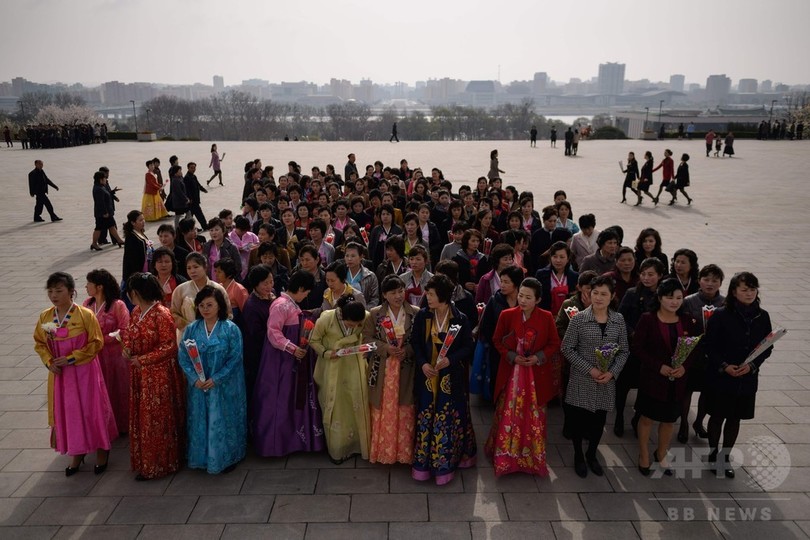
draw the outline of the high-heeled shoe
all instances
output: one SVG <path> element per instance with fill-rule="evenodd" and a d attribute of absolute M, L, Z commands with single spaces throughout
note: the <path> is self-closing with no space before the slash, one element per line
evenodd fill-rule
<path fill-rule="evenodd" d="M 659 198 L 658 197 L 654 197 L 656 198 L 653 198 L 654 205 L 657 206 L 659 202 Z"/>
<path fill-rule="evenodd" d="M 645 467 L 640 464 L 640 457 L 639 455 L 638 462 L 638 469 L 641 474 L 646 477 L 648 477 L 651 473 L 651 467 L 649 466 Z"/>
<path fill-rule="evenodd" d="M 102 248 L 99 246 L 95 244 L 91 244 L 90 249 L 93 251 L 102 251 Z"/>
<path fill-rule="evenodd" d="M 94 466 L 94 473 L 95 475 L 99 475 L 105 472 L 109 464 L 109 460 L 110 452 L 108 449 L 106 452 L 106 456 L 105 463 L 101 464 L 98 464 Z"/>
<path fill-rule="evenodd" d="M 623 198 L 620 202 L 620 203 L 625 204 L 626 202 L 626 198 Z"/>
<path fill-rule="evenodd" d="M 677 436 L 678 443 L 685 444 L 688 442 L 689 435 L 688 437 L 688 426 L 684 424 L 680 427 Z"/>
<path fill-rule="evenodd" d="M 702 439 L 708 439 L 708 433 L 701 423 L 696 420 L 692 425 L 696 435 Z"/>
<path fill-rule="evenodd" d="M 125 243 L 126 242 L 120 241 L 115 241 L 116 245 L 120 248 L 124 247 Z"/>
<path fill-rule="evenodd" d="M 662 466 L 663 472 L 664 475 L 668 476 L 672 476 L 673 472 L 671 468 Z M 657 453 L 656 449 L 653 453 L 655 458 L 655 462 L 659 464 L 660 466 L 661 462 Z"/>
<path fill-rule="evenodd" d="M 74 467 L 70 466 L 66 467 L 65 472 L 66 477 L 69 477 L 74 475 L 78 472 L 79 472 L 80 467 L 84 462 L 84 456 L 82 456 L 78 464 Z"/>
<path fill-rule="evenodd" d="M 640 197 L 637 202 L 634 206 L 638 206 L 642 204 L 642 200 Z"/>

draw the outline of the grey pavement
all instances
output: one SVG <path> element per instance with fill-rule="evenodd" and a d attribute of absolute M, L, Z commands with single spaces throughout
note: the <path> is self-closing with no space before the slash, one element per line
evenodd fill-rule
<path fill-rule="evenodd" d="M 760 277 L 763 306 L 789 332 L 763 367 L 755 420 L 743 421 L 736 458 L 741 466 L 735 480 L 719 479 L 695 465 L 706 444 L 693 436 L 686 446 L 673 442 L 673 464 L 686 464 L 675 478 L 642 478 L 636 470 L 637 444 L 631 433 L 619 440 L 609 430 L 602 439 L 601 456 L 607 475 L 580 480 L 573 472 L 572 450 L 561 435 L 561 410 L 552 408 L 548 415 L 548 479 L 517 474 L 497 479 L 482 452 L 492 414 L 490 406 L 474 402 L 473 415 L 480 453 L 478 467 L 462 472 L 444 488 L 412 481 L 407 467 L 371 465 L 357 458 L 335 467 L 323 453 L 265 460 L 252 455 L 230 475 L 214 476 L 187 470 L 161 480 L 137 483 L 128 469 L 127 439 L 115 441 L 108 472 L 95 477 L 90 461 L 77 476 L 64 478 L 67 459 L 48 449 L 46 371 L 33 351 L 32 334 L 38 313 L 49 305 L 43 288 L 48 273 L 61 269 L 76 276 L 81 301 L 86 271 L 103 266 L 120 276 L 122 250 L 108 247 L 98 254 L 89 251 L 92 226 L 92 174 L 101 164 L 111 168 L 111 185 L 122 187 L 116 218 L 123 224 L 127 210 L 140 207 L 145 159 L 158 156 L 165 165 L 172 154 L 197 162 L 201 181 L 207 178 L 210 143 L 115 143 L 70 149 L 31 151 L 1 149 L 0 235 L 6 250 L 0 262 L 4 285 L 0 291 L 0 538 L 213 538 L 478 538 L 664 538 L 690 536 L 705 538 L 807 538 L 810 533 L 810 262 L 807 142 L 739 141 L 736 158 L 704 158 L 702 141 L 583 141 L 577 157 L 567 158 L 541 140 L 535 150 L 527 142 L 339 143 L 219 143 L 226 186 L 203 195 L 203 209 L 210 218 L 224 207 L 238 209 L 244 162 L 258 157 L 281 173 L 291 159 L 308 168 L 332 163 L 341 172 L 348 152 L 356 152 L 361 167 L 378 159 L 394 167 L 405 156 L 412 166 L 439 167 L 456 188 L 487 172 L 489 151 L 498 147 L 505 184 L 534 191 L 537 207 L 551 201 L 555 189 L 565 189 L 575 214 L 595 212 L 598 228 L 620 223 L 630 246 L 641 228 L 652 226 L 661 232 L 665 254 L 685 246 L 696 250 L 700 264 L 718 263 L 728 275 L 748 269 Z M 633 149 L 638 157 L 650 149 L 659 161 L 668 146 L 676 156 L 690 152 L 693 205 L 631 207 L 619 204 L 622 179 L 617 162 Z M 36 158 L 44 160 L 46 173 L 62 189 L 50 195 L 62 223 L 32 223 L 33 198 L 28 198 L 26 176 Z M 146 232 L 154 237 L 157 224 L 149 224 Z"/>

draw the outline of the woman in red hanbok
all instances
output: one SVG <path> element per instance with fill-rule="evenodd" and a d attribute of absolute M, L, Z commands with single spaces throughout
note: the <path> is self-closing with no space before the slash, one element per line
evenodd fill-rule
<path fill-rule="evenodd" d="M 41 312 L 34 332 L 35 350 L 48 369 L 48 421 L 51 428 L 51 445 L 58 453 L 72 456 L 72 461 L 65 471 L 66 477 L 77 473 L 86 453 L 97 452 L 96 475 L 106 470 L 112 441 L 118 433 L 97 355 L 103 345 L 101 330 L 91 310 L 74 304 L 75 282 L 72 276 L 61 271 L 50 275 L 47 281 L 48 298 L 54 306 Z"/>
<path fill-rule="evenodd" d="M 552 370 L 550 359 L 559 352 L 560 341 L 551 313 L 537 307 L 543 287 L 535 278 L 527 278 L 521 284 L 518 295 L 518 306 L 504 310 L 500 316 L 492 339 L 501 356 L 494 393 L 496 407 L 493 423 L 485 448 L 485 453 L 493 461 L 496 477 L 518 471 L 541 476 L 547 476 L 545 451 L 546 427 L 545 405 L 553 397 Z"/>
<path fill-rule="evenodd" d="M 135 306 L 124 341 L 124 351 L 131 359 L 131 402 L 129 424 L 131 463 L 132 469 L 138 473 L 135 480 L 145 480 L 162 477 L 178 471 L 184 450 L 185 420 L 185 383 L 177 362 L 177 343 L 175 327 L 171 313 L 162 303 L 164 292 L 154 275 L 143 273 L 136 273 L 128 280 L 127 289 L 130 299 Z"/>

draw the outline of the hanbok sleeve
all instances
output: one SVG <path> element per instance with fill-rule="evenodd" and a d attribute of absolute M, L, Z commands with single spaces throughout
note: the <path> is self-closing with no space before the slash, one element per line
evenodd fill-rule
<path fill-rule="evenodd" d="M 183 342 L 188 339 L 193 339 L 194 329 L 197 328 L 193 325 L 188 325 L 182 333 L 181 343 L 178 349 L 178 363 L 189 383 L 193 384 L 199 379 L 193 367 L 191 359 L 187 349 Z"/>
<path fill-rule="evenodd" d="M 239 329 L 234 323 L 227 321 L 223 329 L 224 337 L 227 343 L 227 351 L 224 353 L 226 357 L 219 370 L 208 377 L 213 380 L 215 384 L 219 384 L 230 377 L 236 369 L 242 370 L 242 357 L 243 349 L 241 333 Z"/>
<path fill-rule="evenodd" d="M 191 321 L 186 318 L 183 312 L 183 306 L 185 298 L 184 292 L 185 288 L 181 284 L 172 292 L 171 306 L 170 308 L 172 317 L 176 328 L 181 331 L 188 326 Z M 228 302 L 228 308 L 230 311 L 230 305 Z"/>
<path fill-rule="evenodd" d="M 319 318 L 316 322 L 310 337 L 310 345 L 317 355 L 318 360 L 327 360 L 331 359 L 332 349 L 326 349 L 326 345 L 324 342 L 331 320 L 334 320 L 334 316 L 333 312 L 329 312 Z"/>
<path fill-rule="evenodd" d="M 74 350 L 68 355 L 68 363 L 76 365 L 86 364 L 92 361 L 103 348 L 104 341 L 102 332 L 98 321 L 92 311 L 85 308 L 77 307 L 78 313 L 81 319 L 84 329 L 87 334 L 87 342 L 82 348 Z"/>
<path fill-rule="evenodd" d="M 42 324 L 51 321 L 50 312 L 52 310 L 46 310 L 41 313 L 33 335 L 35 344 L 34 345 L 35 352 L 40 356 L 41 360 L 46 367 L 49 366 L 54 357 L 48 344 L 48 339 L 46 331 L 42 328 Z"/>
<path fill-rule="evenodd" d="M 278 300 L 271 305 L 269 316 L 267 320 L 267 339 L 274 348 L 290 352 L 290 349 L 298 346 L 286 338 L 283 332 L 283 328 L 288 317 L 291 305 L 284 301 Z"/>

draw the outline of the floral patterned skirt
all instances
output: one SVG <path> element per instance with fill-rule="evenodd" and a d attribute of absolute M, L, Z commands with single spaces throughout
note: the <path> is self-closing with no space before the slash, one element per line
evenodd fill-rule
<path fill-rule="evenodd" d="M 415 422 L 415 405 L 399 405 L 400 361 L 389 356 L 386 365 L 383 390 L 380 410 L 371 406 L 371 429 L 370 462 L 375 463 L 392 464 L 397 462 L 410 465 L 413 461 Z"/>
<path fill-rule="evenodd" d="M 528 367 L 515 365 L 511 379 L 497 400 L 495 413 L 491 430 L 485 445 L 485 453 L 493 463 L 496 476 L 517 472 L 521 472 L 541 476 L 547 476 L 545 444 L 546 438 L 546 409 L 539 404 L 533 370 Z"/>
<path fill-rule="evenodd" d="M 157 221 L 166 217 L 168 213 L 159 194 L 152 195 L 144 193 L 142 200 L 142 212 L 146 221 Z"/>

